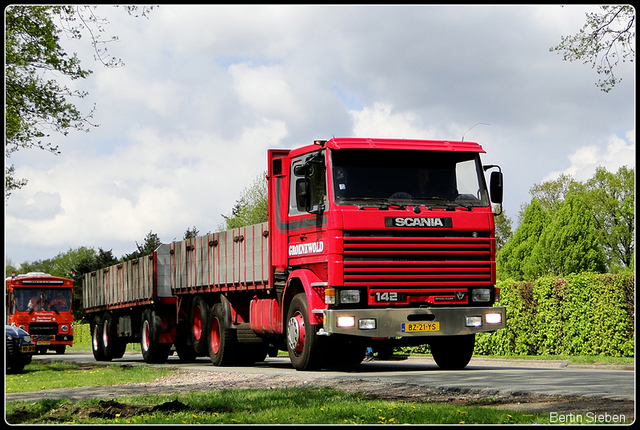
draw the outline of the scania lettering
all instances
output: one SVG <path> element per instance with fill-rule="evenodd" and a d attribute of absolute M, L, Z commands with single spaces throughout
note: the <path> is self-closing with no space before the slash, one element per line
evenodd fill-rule
<path fill-rule="evenodd" d="M 502 202 L 502 172 L 498 166 L 482 166 L 483 147 L 472 142 L 394 139 L 335 138 L 294 149 L 274 149 L 267 152 L 268 218 L 266 222 L 161 245 L 152 255 L 114 265 L 83 275 L 83 304 L 92 328 L 93 355 L 97 360 L 108 361 L 122 357 L 127 343 L 139 342 L 145 362 L 164 362 L 174 349 L 183 361 L 207 355 L 215 366 L 250 365 L 279 350 L 287 351 L 295 370 L 309 370 L 332 366 L 352 367 L 363 360 L 367 346 L 380 351 L 395 347 L 429 344 L 437 365 L 446 369 L 464 369 L 473 354 L 476 333 L 496 331 L 505 327 L 505 310 L 495 304 L 499 293 L 495 287 L 495 230 L 493 212 Z"/>

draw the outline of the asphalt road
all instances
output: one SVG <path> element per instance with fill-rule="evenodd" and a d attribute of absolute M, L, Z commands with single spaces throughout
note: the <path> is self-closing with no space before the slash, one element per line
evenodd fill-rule
<path fill-rule="evenodd" d="M 270 374 L 284 377 L 288 374 L 297 377 L 304 373 L 317 378 L 350 378 L 393 383 L 404 383 L 433 388 L 447 388 L 519 393 L 529 393 L 551 395 L 582 396 L 618 400 L 635 400 L 635 374 L 633 366 L 589 365 L 569 365 L 563 361 L 513 360 L 474 358 L 464 371 L 441 371 L 430 357 L 410 357 L 404 360 L 374 361 L 362 364 L 352 371 L 297 372 L 291 365 L 287 357 L 267 358 L 264 363 L 257 364 L 251 367 L 214 367 L 207 358 L 203 357 L 193 362 L 181 363 L 176 356 L 171 356 L 166 364 L 152 366 L 180 367 L 190 371 Z M 63 355 L 48 354 L 33 356 L 37 360 L 65 360 L 79 362 L 95 362 L 91 353 L 69 351 Z M 127 352 L 124 357 L 105 364 L 145 364 L 140 354 Z"/>

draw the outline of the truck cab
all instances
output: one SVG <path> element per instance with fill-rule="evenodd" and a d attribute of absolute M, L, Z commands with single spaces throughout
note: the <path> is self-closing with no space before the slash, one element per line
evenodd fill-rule
<path fill-rule="evenodd" d="M 273 244 L 273 264 L 277 279 L 287 279 L 283 287 L 283 313 L 291 359 L 312 365 L 322 356 L 320 348 L 335 355 L 362 357 L 365 346 L 384 348 L 429 343 L 440 367 L 458 368 L 466 366 L 471 357 L 476 333 L 504 328 L 504 309 L 493 306 L 499 294 L 495 287 L 495 238 L 492 205 L 502 202 L 502 172 L 492 172 L 491 197 L 487 187 L 480 155 L 484 151 L 478 143 L 416 140 L 335 138 L 288 152 L 274 150 L 270 154 L 270 228 Z M 305 306 L 287 307 L 297 294 Z M 329 349 L 322 343 L 340 344 Z"/>

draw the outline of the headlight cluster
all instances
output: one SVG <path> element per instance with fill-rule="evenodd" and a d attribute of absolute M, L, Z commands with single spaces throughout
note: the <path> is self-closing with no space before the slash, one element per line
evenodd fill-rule
<path fill-rule="evenodd" d="M 338 298 L 336 295 L 336 288 L 325 288 L 325 304 L 333 305 L 340 304 L 355 304 L 359 303 L 361 298 L 360 294 L 360 290 L 339 290 Z"/>
<path fill-rule="evenodd" d="M 472 301 L 475 302 L 490 302 L 491 298 L 491 289 L 487 288 L 477 288 L 472 290 Z"/>

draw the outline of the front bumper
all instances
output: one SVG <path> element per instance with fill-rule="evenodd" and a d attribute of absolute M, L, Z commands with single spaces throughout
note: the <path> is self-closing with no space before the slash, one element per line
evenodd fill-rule
<path fill-rule="evenodd" d="M 505 328 L 505 307 L 443 307 L 441 308 L 400 308 L 337 310 L 314 310 L 314 313 L 322 313 L 324 323 L 320 334 L 339 334 L 367 337 L 411 337 L 464 335 L 485 332 L 491 332 Z M 348 325 L 353 319 L 353 326 Z"/>

